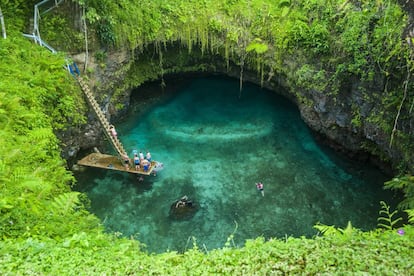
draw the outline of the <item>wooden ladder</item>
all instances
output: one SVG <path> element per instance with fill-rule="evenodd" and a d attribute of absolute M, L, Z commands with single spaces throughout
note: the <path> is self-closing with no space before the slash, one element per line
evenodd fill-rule
<path fill-rule="evenodd" d="M 104 132 L 114 148 L 122 159 L 124 159 L 128 155 L 118 137 L 114 137 L 111 133 L 110 128 L 110 124 L 101 109 L 85 81 L 79 76 L 75 76 L 75 77 L 80 85 L 90 105 L 93 109 L 98 118 L 101 125 L 104 129 Z"/>

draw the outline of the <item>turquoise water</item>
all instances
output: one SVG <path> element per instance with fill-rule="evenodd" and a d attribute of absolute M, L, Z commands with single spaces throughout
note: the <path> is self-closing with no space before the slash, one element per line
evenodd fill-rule
<path fill-rule="evenodd" d="M 108 231 L 122 232 L 125 236 L 133 235 L 147 246 L 148 252 L 182 251 L 192 247 L 194 236 L 199 247 L 209 250 L 224 247 L 228 237 L 234 232 L 233 246 L 243 246 L 245 240 L 257 237 L 312 236 L 316 234 L 313 225 L 319 222 L 344 228 L 349 220 L 355 227 L 366 230 L 376 228 L 380 199 L 392 203 L 392 195 L 383 191 L 382 184 L 388 178 L 375 168 L 344 159 L 316 142 L 306 125 L 302 122 L 297 108 L 283 97 L 254 85 L 245 84 L 241 95 L 237 80 L 215 77 L 201 77 L 184 82 L 177 81 L 177 85 L 167 83 L 168 92 L 160 93 L 160 88 L 148 86 L 133 93 L 131 111 L 124 122 L 117 124 L 119 137 L 128 150 L 151 151 L 153 159 L 164 163 L 164 169 L 155 176 L 146 177 L 143 181 L 134 175 L 90 168 L 76 175 L 79 183 L 78 189 L 87 193 L 91 201 L 91 209 L 102 221 Z M 199 207 L 186 219 L 178 219 L 169 215 L 170 205 L 183 195 L 187 195 Z M 264 197 L 256 190 L 255 183 L 261 181 L 264 185 Z M 158 94 L 159 98 L 152 100 L 151 95 Z"/>

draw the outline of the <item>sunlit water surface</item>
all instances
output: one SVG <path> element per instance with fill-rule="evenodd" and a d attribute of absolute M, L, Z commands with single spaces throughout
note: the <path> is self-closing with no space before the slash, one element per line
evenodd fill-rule
<path fill-rule="evenodd" d="M 245 240 L 257 237 L 312 236 L 317 232 L 312 226 L 319 222 L 344 228 L 349 220 L 357 228 L 368 230 L 376 227 L 380 200 L 392 201 L 391 195 L 383 191 L 382 184 L 387 178 L 379 170 L 341 158 L 315 141 L 310 131 L 302 121 L 296 107 L 283 97 L 254 85 L 245 84 L 240 94 L 237 80 L 214 77 L 192 79 L 177 88 L 167 91 L 156 102 L 149 96 L 159 92 L 159 88 L 143 88 L 132 95 L 131 112 L 124 122 L 117 124 L 120 139 L 128 150 L 150 150 L 154 159 L 164 163 L 164 170 L 141 181 L 136 176 L 125 173 L 89 168 L 76 175 L 79 183 L 77 188 L 87 193 L 91 201 L 91 209 L 102 221 L 108 231 L 120 232 L 127 236 L 134 236 L 147 245 L 148 252 L 182 251 L 192 247 L 194 236 L 199 247 L 209 250 L 223 247 L 230 235 L 234 233 L 232 245 L 243 246 Z M 198 209 L 193 216 L 185 219 L 176 219 L 169 215 L 170 205 L 185 194 L 197 204 Z M 264 183 L 264 198 L 256 189 L 255 184 L 258 180 Z"/>

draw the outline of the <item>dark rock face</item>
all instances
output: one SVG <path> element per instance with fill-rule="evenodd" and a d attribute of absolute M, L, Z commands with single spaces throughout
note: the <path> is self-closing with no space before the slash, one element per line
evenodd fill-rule
<path fill-rule="evenodd" d="M 70 128 L 57 134 L 58 138 L 62 142 L 61 146 L 62 150 L 61 154 L 63 158 L 67 160 L 69 167 L 76 161 L 77 156 L 80 151 L 93 148 L 102 145 L 103 140 L 104 136 L 102 132 L 101 126 L 97 120 L 91 118 L 88 122 L 88 124 L 83 126 L 80 128 Z"/>
<path fill-rule="evenodd" d="M 318 134 L 321 139 L 335 149 L 342 152 L 351 157 L 363 161 L 373 161 L 387 171 L 390 171 L 390 167 L 401 161 L 402 156 L 398 149 L 389 148 L 390 134 L 384 133 L 380 126 L 370 122 L 369 117 L 376 109 L 381 108 L 382 104 L 378 99 L 367 99 L 360 87 L 364 87 L 365 95 L 371 91 L 383 91 L 382 80 L 378 80 L 369 84 L 362 83 L 358 80 L 352 80 L 350 86 L 346 89 L 341 90 L 338 95 L 330 96 L 318 91 L 306 91 L 305 95 L 312 101 L 313 106 L 299 103 L 298 105 L 303 119 L 310 128 Z M 368 152 L 367 145 L 376 149 L 376 152 Z M 385 157 L 389 161 L 381 161 Z M 379 152 L 382 156 L 376 156 Z"/>

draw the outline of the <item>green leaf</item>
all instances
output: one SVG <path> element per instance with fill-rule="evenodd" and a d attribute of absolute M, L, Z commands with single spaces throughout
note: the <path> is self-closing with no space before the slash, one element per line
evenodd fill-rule
<path fill-rule="evenodd" d="M 70 192 L 68 193 L 64 193 L 54 198 L 54 200 L 52 204 L 53 211 L 59 213 L 63 215 L 69 213 L 74 212 L 79 205 L 80 203 L 79 197 L 80 193 L 78 192 Z"/>
<path fill-rule="evenodd" d="M 247 46 L 246 49 L 247 52 L 255 51 L 256 54 L 262 54 L 268 51 L 268 46 L 260 41 L 262 40 L 258 38 L 257 38 Z"/>

